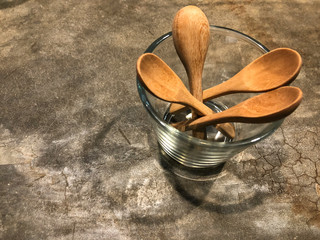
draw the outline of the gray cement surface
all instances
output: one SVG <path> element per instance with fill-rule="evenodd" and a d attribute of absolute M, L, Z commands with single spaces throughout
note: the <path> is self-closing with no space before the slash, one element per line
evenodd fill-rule
<path fill-rule="evenodd" d="M 0 240 L 37 239 L 233 239 L 320 239 L 320 140 L 319 136 L 320 76 L 320 0 L 314 0 L 219 1 L 99 0 L 86 1 L 81 0 L 0 0 Z M 154 39 L 171 30 L 171 24 L 176 11 L 188 4 L 198 5 L 206 14 L 210 23 L 239 30 L 259 40 L 271 49 L 282 47 L 292 48 L 301 53 L 304 63 L 300 74 L 294 84 L 304 91 L 304 99 L 301 105 L 271 137 L 246 150 L 226 163 L 222 172 L 215 181 L 194 181 L 181 178 L 167 171 L 160 162 L 158 147 L 145 111 L 137 94 L 135 78 L 135 63 L 138 57 Z"/>

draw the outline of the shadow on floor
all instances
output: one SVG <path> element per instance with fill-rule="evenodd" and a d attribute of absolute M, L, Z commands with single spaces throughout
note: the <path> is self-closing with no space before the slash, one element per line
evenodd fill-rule
<path fill-rule="evenodd" d="M 0 9 L 2 9 L 11 8 L 19 5 L 24 3 L 28 1 L 29 0 L 12 0 L 14 1 L 6 0 L 0 0 Z"/>
<path fill-rule="evenodd" d="M 236 201 L 231 201 L 228 198 L 228 192 L 221 193 L 221 191 L 215 192 L 215 188 L 219 188 L 218 184 L 222 183 L 215 183 L 217 179 L 226 174 L 225 171 L 226 164 L 224 163 L 214 168 L 199 169 L 195 169 L 184 166 L 177 162 L 169 156 L 158 145 L 159 151 L 158 161 L 164 172 L 167 178 L 179 195 L 193 205 L 209 211 L 226 214 L 230 214 L 249 210 L 250 209 L 262 204 L 263 200 L 267 197 L 268 193 L 257 191 L 251 192 L 245 197 Z M 213 202 L 207 197 L 209 194 L 214 196 L 217 201 Z"/>

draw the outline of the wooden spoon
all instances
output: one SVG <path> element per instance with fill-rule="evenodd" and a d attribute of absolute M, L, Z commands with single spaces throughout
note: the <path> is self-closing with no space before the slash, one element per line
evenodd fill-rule
<path fill-rule="evenodd" d="M 230 79 L 220 84 L 205 90 L 203 93 L 203 101 L 207 101 L 213 98 L 233 93 L 246 92 L 263 92 L 271 90 L 290 83 L 297 77 L 301 69 L 302 61 L 300 54 L 294 50 L 287 48 L 278 48 L 263 55 L 252 62 Z M 172 104 L 170 111 L 172 113 L 178 112 L 185 107 L 177 104 Z"/>
<path fill-rule="evenodd" d="M 139 78 L 146 89 L 159 98 L 165 101 L 173 102 L 182 104 L 190 107 L 194 110 L 200 115 L 210 115 L 214 112 L 201 102 L 194 97 L 190 93 L 181 80 L 169 66 L 157 56 L 151 53 L 146 53 L 141 55 L 137 61 L 137 73 Z M 219 124 L 215 127 L 225 135 L 231 138 L 235 137 L 234 129 L 232 125 L 228 123 L 224 124 Z"/>
<path fill-rule="evenodd" d="M 279 120 L 287 116 L 293 112 L 299 105 L 302 99 L 302 92 L 299 88 L 295 87 L 288 86 L 284 86 L 274 90 L 255 96 L 228 109 L 224 111 L 218 113 L 205 116 L 195 120 L 183 127 L 182 131 L 187 130 L 202 128 L 209 125 L 214 125 L 219 123 L 230 122 L 257 123 L 264 123 Z"/>
<path fill-rule="evenodd" d="M 202 80 L 202 74 L 205 60 L 209 43 L 210 31 L 209 23 L 207 18 L 200 8 L 193 6 L 186 6 L 178 11 L 174 19 L 172 27 L 172 35 L 174 44 L 176 51 L 182 62 L 187 72 L 190 92 L 196 99 L 202 102 L 203 101 Z M 203 139 L 207 138 L 204 130 L 200 131 L 193 130 L 193 136 Z M 192 115 L 193 120 L 197 117 L 194 111 Z"/>

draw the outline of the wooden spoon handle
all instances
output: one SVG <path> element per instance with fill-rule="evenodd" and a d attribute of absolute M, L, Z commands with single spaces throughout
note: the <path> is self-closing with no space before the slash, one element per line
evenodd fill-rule
<path fill-rule="evenodd" d="M 234 126 L 230 123 L 223 123 L 215 125 L 216 129 L 222 133 L 224 135 L 232 139 L 235 138 L 235 130 Z M 171 124 L 174 127 L 181 131 L 193 130 L 197 130 L 202 129 L 204 128 L 199 128 L 198 126 L 194 126 L 190 127 L 189 124 L 194 120 L 188 120 L 180 122 Z M 205 124 L 208 125 L 210 124 Z"/>
<path fill-rule="evenodd" d="M 190 98 L 188 102 L 189 106 L 193 108 L 199 115 L 201 115 L 205 116 L 214 114 L 214 113 L 211 109 L 201 102 L 195 99 L 193 96 L 189 95 L 185 95 L 185 97 L 189 96 L 189 98 Z M 217 124 L 216 127 L 221 133 L 228 137 L 233 139 L 235 136 L 235 130 L 233 125 L 229 123 L 224 123 L 220 124 Z"/>
<path fill-rule="evenodd" d="M 203 102 L 205 102 L 215 98 L 218 97 L 234 93 L 243 92 L 248 92 L 250 91 L 242 90 L 237 90 L 230 81 L 228 83 L 226 82 L 220 84 L 213 87 L 207 89 L 203 91 Z M 170 108 L 170 113 L 172 114 L 177 113 L 186 109 L 186 106 L 180 104 L 174 103 L 173 103 Z"/>

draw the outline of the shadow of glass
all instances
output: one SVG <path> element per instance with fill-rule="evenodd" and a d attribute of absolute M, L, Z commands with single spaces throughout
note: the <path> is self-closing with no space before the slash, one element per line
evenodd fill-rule
<path fill-rule="evenodd" d="M 2 9 L 11 8 L 24 3 L 28 1 L 29 0 L 15 0 L 11 1 L 7 0 L 0 0 L 0 9 Z"/>
<path fill-rule="evenodd" d="M 224 163 L 213 168 L 206 168 L 204 169 L 187 167 L 177 162 L 169 156 L 158 145 L 159 153 L 158 161 L 167 178 L 179 195 L 193 205 L 206 210 L 225 214 L 229 214 L 246 211 L 259 205 L 262 204 L 264 198 L 267 197 L 268 193 L 253 189 L 248 188 L 246 192 L 239 193 L 238 188 L 239 184 L 232 181 L 228 181 L 228 174 L 225 170 L 228 166 Z M 242 184 L 242 188 L 248 185 Z"/>

